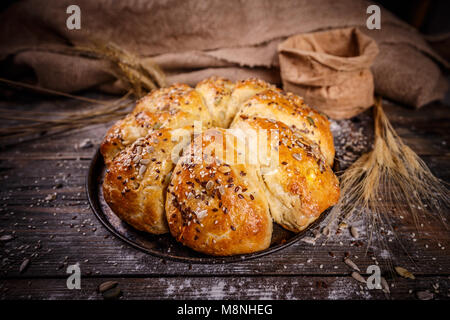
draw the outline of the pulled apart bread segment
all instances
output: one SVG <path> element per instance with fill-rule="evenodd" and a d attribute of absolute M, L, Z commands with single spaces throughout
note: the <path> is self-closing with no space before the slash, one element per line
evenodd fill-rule
<path fill-rule="evenodd" d="M 212 120 L 207 106 L 204 104 L 203 99 L 199 92 L 188 86 L 183 84 L 176 84 L 169 87 L 156 90 L 139 100 L 134 110 L 123 119 L 119 121 L 108 131 L 100 148 L 106 164 L 108 165 L 112 160 L 122 149 L 131 144 L 140 137 L 145 137 L 152 129 L 167 128 L 175 129 L 194 125 L 195 121 L 199 121 L 204 128 L 209 128 L 212 124 Z"/>
<path fill-rule="evenodd" d="M 206 79 L 197 84 L 196 89 L 203 97 L 213 119 L 213 124 L 215 127 L 228 128 L 235 117 L 242 104 L 251 97 L 260 92 L 275 87 L 261 80 L 251 78 L 250 79 L 238 81 L 236 84 L 226 79 L 218 77 L 211 77 L 213 78 Z"/>
<path fill-rule="evenodd" d="M 237 113 L 240 109 L 242 107 L 243 103 L 256 94 L 267 89 L 273 89 L 276 87 L 264 81 L 257 79 L 252 78 L 245 80 L 237 81 L 230 100 L 227 113 L 227 118 L 231 118 L 234 119 Z M 228 128 L 232 121 L 228 121 L 226 128 Z"/>
<path fill-rule="evenodd" d="M 257 153 L 259 168 L 264 181 L 264 187 L 269 204 L 273 220 L 285 228 L 294 232 L 300 232 L 318 218 L 323 211 L 337 202 L 339 198 L 339 182 L 329 166 L 318 145 L 304 137 L 300 130 L 288 126 L 282 122 L 264 118 L 253 117 L 242 121 L 236 122 L 234 128 L 239 128 L 245 132 L 267 132 L 269 136 L 261 136 L 258 145 L 259 150 L 254 150 L 251 154 Z"/>
<path fill-rule="evenodd" d="M 238 141 L 237 137 L 222 129 L 210 129 L 195 139 L 189 152 L 182 157 L 175 168 L 169 188 L 166 203 L 166 211 L 169 227 L 172 234 L 177 240 L 197 251 L 213 255 L 230 255 L 248 253 L 266 249 L 270 245 L 272 234 L 272 221 L 269 211 L 268 204 L 256 165 L 241 163 L 235 159 L 245 146 Z"/>
<path fill-rule="evenodd" d="M 156 234 L 167 233 L 168 229 L 164 210 L 165 194 L 171 177 L 172 171 L 184 147 L 189 145 L 193 130 L 190 126 L 185 128 L 152 130 L 145 138 L 140 138 L 117 155 L 108 168 L 103 184 L 104 198 L 113 211 L 122 219 L 138 230 Z"/>
<path fill-rule="evenodd" d="M 228 113 L 228 108 L 235 85 L 230 80 L 218 77 L 215 77 L 206 79 L 198 83 L 195 89 L 201 94 L 212 118 L 212 123 L 214 127 L 226 128 L 233 119 L 233 115 Z"/>
<path fill-rule="evenodd" d="M 234 127 L 236 123 L 250 117 L 256 117 L 270 119 L 280 121 L 290 127 L 297 129 L 299 133 L 319 145 L 327 163 L 331 166 L 333 163 L 335 153 L 333 139 L 329 126 L 329 122 L 326 117 L 305 104 L 302 98 L 290 93 L 286 93 L 278 89 L 269 89 L 261 92 L 253 96 L 244 103 L 237 114 L 231 126 Z"/>

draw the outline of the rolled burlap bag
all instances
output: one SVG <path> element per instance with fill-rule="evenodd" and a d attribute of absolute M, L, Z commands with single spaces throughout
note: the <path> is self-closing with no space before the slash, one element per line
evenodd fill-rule
<path fill-rule="evenodd" d="M 337 119 L 350 118 L 363 111 L 373 105 L 374 85 L 373 78 L 370 67 L 378 53 L 377 43 L 371 38 L 363 34 L 357 28 L 346 28 L 327 31 L 295 35 L 282 42 L 278 47 L 280 66 L 284 89 L 302 95 L 306 102 L 325 113 L 332 118 Z"/>

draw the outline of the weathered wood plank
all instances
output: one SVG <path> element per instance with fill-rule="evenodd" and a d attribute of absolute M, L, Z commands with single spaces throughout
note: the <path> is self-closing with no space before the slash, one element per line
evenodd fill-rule
<path fill-rule="evenodd" d="M 214 266 L 202 265 L 191 266 L 182 263 L 166 262 L 132 248 L 109 234 L 96 219 L 87 204 L 81 188 L 79 193 L 66 193 L 58 191 L 58 199 L 49 202 L 43 201 L 43 196 L 39 196 L 40 204 L 36 205 L 36 199 L 27 202 L 27 196 L 8 200 L 7 207 L 1 207 L 0 224 L 1 234 L 12 234 L 15 239 L 0 244 L 3 276 L 8 277 L 18 276 L 19 267 L 24 258 L 31 258 L 30 268 L 21 276 L 59 276 L 65 272 L 64 264 L 80 262 L 84 273 L 104 275 L 125 274 L 143 275 L 148 274 L 181 274 L 185 275 L 212 274 L 297 274 L 344 274 L 350 271 L 343 261 L 344 254 L 348 254 L 364 270 L 376 260 L 387 272 L 386 259 L 388 254 L 375 243 L 366 257 L 366 242 L 367 236 L 363 226 L 358 226 L 363 246 L 357 246 L 347 230 L 340 235 L 331 237 L 326 243 L 324 238 L 318 239 L 315 245 L 301 241 L 286 249 L 262 258 L 241 263 Z M 404 223 L 399 220 L 397 232 L 407 251 L 415 261 L 415 266 L 390 235 L 391 250 L 395 252 L 394 263 L 405 267 L 418 274 L 449 274 L 450 267 L 449 250 L 449 234 L 445 229 L 438 227 L 432 221 L 424 222 L 424 232 L 418 233 L 411 221 Z M 55 191 L 48 188 L 48 192 Z"/>
<path fill-rule="evenodd" d="M 383 298 L 384 294 L 372 292 L 359 295 L 342 291 L 347 287 L 357 292 L 359 287 L 348 275 L 352 271 L 343 262 L 344 255 L 348 253 L 363 271 L 370 265 L 378 261 L 384 274 L 389 275 L 386 258 L 388 253 L 375 244 L 365 256 L 367 235 L 362 225 L 360 232 L 363 246 L 356 246 L 348 231 L 332 238 L 322 245 L 324 239 L 319 239 L 315 245 L 300 242 L 284 250 L 256 260 L 224 265 L 192 265 L 162 260 L 129 247 L 109 234 L 96 219 L 88 205 L 85 190 L 85 179 L 90 160 L 110 124 L 103 124 L 19 144 L 0 149 L 0 235 L 14 235 L 14 240 L 0 243 L 0 275 L 3 287 L 9 288 L 1 297 L 64 298 L 99 298 L 94 289 L 106 277 L 124 277 L 120 281 L 128 298 L 201 298 L 208 294 L 232 298 L 264 298 L 265 291 L 271 298 Z M 420 278 L 411 286 L 407 280 L 400 279 L 398 292 L 393 292 L 392 298 L 410 298 L 409 291 L 430 289 L 434 281 L 446 282 L 448 289 L 450 235 L 447 229 L 429 219 L 424 220 L 424 232 L 418 232 L 411 221 L 397 219 L 397 233 L 410 256 L 405 253 L 394 240 L 389 242 L 395 255 L 393 263 L 407 268 Z M 450 137 L 448 107 L 438 104 L 414 111 L 386 103 L 385 108 L 391 120 L 408 145 L 418 152 L 437 176 L 446 181 L 450 181 Z M 79 262 L 86 285 L 83 290 L 75 292 L 65 289 L 66 265 Z M 48 111 L 57 108 L 67 111 L 82 107 L 77 103 L 60 100 L 55 104 L 44 102 L 38 105 Z M 330 285 L 319 293 L 310 287 L 317 281 L 329 281 Z M 95 148 L 80 149 L 76 146 L 86 137 L 93 141 Z M 20 264 L 26 257 L 32 261 L 23 274 L 19 273 Z M 181 283 L 190 279 L 192 288 L 177 289 Z M 215 284 L 224 282 L 224 288 L 216 292 Z M 56 198 L 48 201 L 44 198 L 56 192 Z M 29 108 L 14 104 L 13 108 Z"/>
<path fill-rule="evenodd" d="M 99 284 L 109 280 L 117 281 L 122 291 L 122 299 L 208 299 L 212 300 L 221 299 L 278 299 L 301 300 L 326 299 L 330 300 L 341 299 L 417 299 L 417 292 L 427 290 L 433 293 L 435 299 L 449 299 L 449 279 L 444 277 L 426 278 L 418 278 L 414 280 L 399 278 L 387 279 L 390 286 L 390 294 L 385 294 L 382 290 L 370 289 L 350 277 L 337 277 L 333 276 L 325 277 L 309 276 L 287 277 L 257 277 L 197 277 L 181 278 L 177 277 L 125 278 L 81 278 L 81 290 L 68 290 L 66 284 L 66 278 L 54 279 L 14 279 L 3 281 L 0 290 L 0 299 L 102 299 L 102 295 L 97 291 Z"/>

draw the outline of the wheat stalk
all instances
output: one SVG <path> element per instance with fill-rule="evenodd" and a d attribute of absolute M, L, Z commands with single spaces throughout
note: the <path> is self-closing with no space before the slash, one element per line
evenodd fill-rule
<path fill-rule="evenodd" d="M 159 67 L 149 59 L 143 60 L 121 48 L 113 43 L 104 43 L 100 41 L 96 41 L 92 40 L 90 45 L 86 46 L 79 46 L 69 49 L 72 53 L 80 55 L 103 60 L 109 62 L 111 67 L 106 71 L 111 73 L 133 92 L 138 99 L 149 91 L 166 86 L 166 82 L 165 75 Z"/>
<path fill-rule="evenodd" d="M 380 233 L 381 229 L 385 227 L 395 235 L 392 225 L 392 214 L 398 213 L 409 214 L 419 231 L 420 216 L 424 215 L 438 219 L 447 229 L 446 218 L 443 213 L 450 207 L 450 193 L 445 183 L 433 175 L 422 159 L 410 148 L 405 144 L 395 131 L 383 110 L 380 97 L 374 105 L 374 115 L 375 137 L 373 150 L 363 155 L 346 170 L 340 177 L 341 193 L 342 195 L 337 205 L 333 207 L 328 220 L 328 227 L 332 229 L 341 221 L 349 222 L 363 215 L 366 215 L 367 229 L 369 233 L 369 247 L 375 235 L 384 248 L 389 248 L 385 239 Z"/>
<path fill-rule="evenodd" d="M 35 85 L 0 78 L 0 81 L 11 86 L 16 86 L 49 94 L 61 96 L 95 104 L 101 106 L 82 112 L 76 112 L 58 113 L 59 117 L 55 119 L 55 112 L 21 111 L 19 115 L 11 114 L 11 110 L 0 109 L 0 120 L 17 121 L 27 123 L 0 128 L 0 140 L 8 140 L 42 133 L 64 131 L 83 127 L 88 125 L 108 122 L 122 117 L 126 114 L 132 102 L 127 99 L 132 95 L 136 99 L 155 89 L 166 86 L 165 76 L 161 69 L 147 58 L 144 62 L 136 56 L 111 43 L 106 44 L 99 41 L 91 41 L 90 45 L 78 46 L 57 52 L 66 54 L 77 55 L 98 59 L 109 62 L 109 68 L 105 70 L 121 81 L 129 90 L 124 96 L 111 102 L 89 98 L 40 87 Z"/>

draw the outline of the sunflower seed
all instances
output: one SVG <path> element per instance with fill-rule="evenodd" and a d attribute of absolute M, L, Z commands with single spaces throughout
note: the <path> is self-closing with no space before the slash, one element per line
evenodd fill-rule
<path fill-rule="evenodd" d="M 366 281 L 358 272 L 354 271 L 355 272 L 352 272 L 351 276 L 356 280 L 362 283 L 366 283 Z"/>
<path fill-rule="evenodd" d="M 142 156 L 141 155 L 137 155 L 132 159 L 134 163 L 139 163 L 142 158 Z"/>
<path fill-rule="evenodd" d="M 108 281 L 101 283 L 98 288 L 98 290 L 101 294 L 102 293 L 115 287 L 119 284 L 118 283 L 117 281 Z"/>
<path fill-rule="evenodd" d="M 314 245 L 315 245 L 316 241 L 316 239 L 312 237 L 308 236 L 304 237 L 300 240 L 302 241 L 309 244 Z"/>
<path fill-rule="evenodd" d="M 13 236 L 11 235 L 4 235 L 0 237 L 0 241 L 5 241 L 3 242 L 9 241 L 13 239 Z"/>
<path fill-rule="evenodd" d="M 406 269 L 402 267 L 396 266 L 398 267 L 395 267 L 396 272 L 401 276 L 405 278 L 413 279 L 414 281 L 415 277 L 411 272 L 410 272 Z"/>
<path fill-rule="evenodd" d="M 352 226 L 350 229 L 350 231 L 351 235 L 355 238 L 358 238 L 359 236 L 358 229 L 356 227 Z"/>
<path fill-rule="evenodd" d="M 196 212 L 196 214 L 197 218 L 201 220 L 207 215 L 208 211 L 205 209 L 203 210 L 202 210 L 198 212 Z"/>
<path fill-rule="evenodd" d="M 139 172 L 139 176 L 143 176 L 146 170 L 147 170 L 147 166 L 143 165 L 141 167 L 140 165 Z"/>
<path fill-rule="evenodd" d="M 140 162 L 140 164 L 144 165 L 148 165 L 150 163 L 150 159 L 141 159 Z"/>
<path fill-rule="evenodd" d="M 79 146 L 82 150 L 83 149 L 91 148 L 93 145 L 92 141 L 90 139 L 86 139 L 82 141 Z"/>
<path fill-rule="evenodd" d="M 328 227 L 324 227 L 322 230 L 322 234 L 326 236 L 328 236 L 330 232 L 329 228 Z"/>
<path fill-rule="evenodd" d="M 427 290 L 425 291 L 420 291 L 416 293 L 418 299 L 421 300 L 432 300 L 434 298 L 434 294 Z"/>
<path fill-rule="evenodd" d="M 104 299 L 108 300 L 112 300 L 116 299 L 120 297 L 122 293 L 120 288 L 118 287 L 120 286 L 116 286 L 102 293 Z"/>
<path fill-rule="evenodd" d="M 350 267 L 355 270 L 359 272 L 361 272 L 361 271 L 357 265 L 351 260 L 349 258 L 345 258 L 347 259 L 344 259 L 344 262 Z"/>
<path fill-rule="evenodd" d="M 20 266 L 19 271 L 19 273 L 23 273 L 26 269 L 30 263 L 30 260 L 28 259 L 24 259 Z"/>
<path fill-rule="evenodd" d="M 390 289 L 388 284 L 385 278 L 383 277 L 381 277 L 381 284 L 383 292 L 390 294 L 388 293 L 390 293 Z"/>
<path fill-rule="evenodd" d="M 206 189 L 209 190 L 213 188 L 214 182 L 210 180 L 206 185 Z"/>

